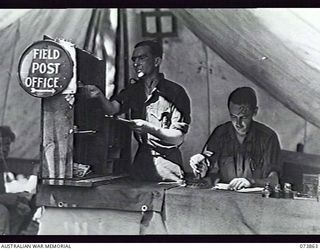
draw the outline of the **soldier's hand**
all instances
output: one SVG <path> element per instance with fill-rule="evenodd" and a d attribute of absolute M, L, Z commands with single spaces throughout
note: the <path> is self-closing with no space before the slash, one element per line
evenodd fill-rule
<path fill-rule="evenodd" d="M 195 176 L 198 176 L 200 173 L 200 177 L 202 178 L 205 177 L 206 174 L 208 170 L 208 167 L 205 161 L 205 156 L 201 154 L 196 154 L 190 158 L 190 162 L 189 162 Z"/>
<path fill-rule="evenodd" d="M 228 188 L 232 190 L 238 190 L 243 188 L 247 188 L 251 186 L 251 183 L 245 178 L 235 178 L 230 181 L 229 186 Z"/>
<path fill-rule="evenodd" d="M 131 123 L 130 125 L 133 130 L 139 133 L 146 133 L 150 132 L 151 129 L 153 129 L 153 125 L 151 123 L 141 119 L 133 119 L 132 121 L 131 119 Z"/>
<path fill-rule="evenodd" d="M 163 180 L 170 181 L 174 181 L 178 182 L 178 183 L 182 181 L 184 177 L 184 173 L 180 166 L 179 165 L 165 159 L 161 157 L 157 157 L 153 160 L 155 160 L 155 165 L 158 173 L 162 178 Z"/>

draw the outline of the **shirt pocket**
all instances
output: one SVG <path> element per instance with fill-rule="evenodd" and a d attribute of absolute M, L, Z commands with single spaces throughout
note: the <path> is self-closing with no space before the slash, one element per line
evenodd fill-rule
<path fill-rule="evenodd" d="M 159 105 L 157 106 L 149 106 L 147 109 L 147 111 L 148 119 L 151 123 L 156 124 L 162 128 L 169 128 L 171 124 L 172 113 L 169 107 Z"/>

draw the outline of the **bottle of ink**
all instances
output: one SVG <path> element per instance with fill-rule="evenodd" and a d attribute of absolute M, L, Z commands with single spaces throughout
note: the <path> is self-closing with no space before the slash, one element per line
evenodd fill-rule
<path fill-rule="evenodd" d="M 282 194 L 281 185 L 279 184 L 277 184 L 274 189 L 273 197 L 276 198 L 282 198 Z"/>
<path fill-rule="evenodd" d="M 271 186 L 269 182 L 268 181 L 265 185 L 263 190 L 262 191 L 262 197 L 269 198 L 271 194 L 272 190 Z"/>
<path fill-rule="evenodd" d="M 283 190 L 284 198 L 291 199 L 289 198 L 293 198 L 293 196 L 292 187 L 290 183 L 285 183 L 284 186 Z"/>

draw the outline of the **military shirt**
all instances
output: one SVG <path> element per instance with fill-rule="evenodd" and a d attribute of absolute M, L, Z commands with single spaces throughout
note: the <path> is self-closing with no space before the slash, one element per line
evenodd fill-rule
<path fill-rule="evenodd" d="M 149 96 L 147 96 L 144 83 L 140 80 L 135 83 L 130 85 L 119 93 L 115 98 L 121 105 L 120 114 L 131 110 L 131 119 L 143 119 L 161 128 L 170 129 L 176 129 L 182 131 L 184 134 L 188 132 L 190 121 L 191 123 L 190 112 L 190 100 L 184 88 L 177 84 L 164 78 L 163 74 L 160 74 L 160 78 L 156 86 Z M 139 146 L 132 165 L 131 172 L 131 176 L 140 180 L 174 180 L 173 174 L 182 177 L 182 156 L 178 145 L 168 144 L 161 140 L 150 134 L 135 133 L 135 138 L 139 141 Z"/>
<path fill-rule="evenodd" d="M 126 112 L 131 109 L 131 119 L 143 119 L 161 128 L 174 129 L 180 130 L 184 133 L 187 133 L 191 121 L 190 114 L 190 101 L 188 96 L 183 87 L 175 83 L 164 78 L 163 74 L 160 74 L 159 82 L 149 96 L 146 95 L 144 84 L 140 79 L 135 83 L 130 85 L 116 96 L 115 100 L 122 104 L 120 113 Z M 152 135 L 150 134 L 142 135 L 135 132 L 135 137 L 140 143 L 147 144 L 153 148 L 162 148 L 167 149 L 180 146 L 178 145 L 169 145 L 161 141 Z"/>
<path fill-rule="evenodd" d="M 267 178 L 271 171 L 275 171 L 279 174 L 281 173 L 280 164 L 280 146 L 277 134 L 272 129 L 261 123 L 254 121 L 252 121 L 250 129 L 242 144 L 238 141 L 235 130 L 231 122 L 230 121 L 217 127 L 210 136 L 203 150 L 204 156 L 209 156 L 208 151 L 213 153 L 212 157 L 207 157 L 210 163 L 211 172 L 218 173 L 221 180 L 221 182 L 229 183 L 234 178 L 260 179 Z"/>

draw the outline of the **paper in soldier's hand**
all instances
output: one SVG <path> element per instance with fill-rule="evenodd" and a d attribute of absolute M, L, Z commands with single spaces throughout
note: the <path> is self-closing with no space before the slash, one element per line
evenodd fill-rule
<path fill-rule="evenodd" d="M 136 123 L 132 120 L 124 119 L 125 118 L 118 117 L 117 120 L 124 123 L 131 125 L 134 125 Z"/>
<path fill-rule="evenodd" d="M 127 119 L 111 115 L 105 115 L 106 118 L 112 119 L 129 125 L 134 125 L 134 121 L 132 120 Z"/>

